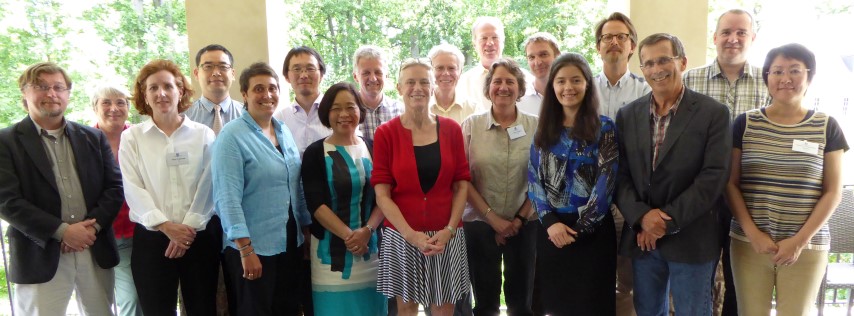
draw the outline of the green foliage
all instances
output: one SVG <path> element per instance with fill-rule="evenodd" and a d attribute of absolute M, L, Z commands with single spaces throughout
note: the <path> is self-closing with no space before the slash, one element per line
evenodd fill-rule
<path fill-rule="evenodd" d="M 307 45 L 319 51 L 328 67 L 323 85 L 328 86 L 340 81 L 352 81 L 352 54 L 360 45 L 371 44 L 383 47 L 392 57 L 390 79 L 386 85 L 387 90 L 395 83 L 397 63 L 408 57 L 424 57 L 432 46 L 445 42 L 459 47 L 465 55 L 468 67 L 474 65 L 478 58 L 472 43 L 471 26 L 477 16 L 487 15 L 499 17 L 505 24 L 506 41 L 503 55 L 514 58 L 523 65 L 527 65 L 522 44 L 526 37 L 538 31 L 550 32 L 560 40 L 563 52 L 580 52 L 593 64 L 597 57 L 593 36 L 593 26 L 603 15 L 603 0 L 562 1 L 552 0 L 471 0 L 467 1 L 445 0 L 417 1 L 391 0 L 316 0 L 293 5 L 294 14 L 305 18 L 292 20 L 291 46 Z"/>

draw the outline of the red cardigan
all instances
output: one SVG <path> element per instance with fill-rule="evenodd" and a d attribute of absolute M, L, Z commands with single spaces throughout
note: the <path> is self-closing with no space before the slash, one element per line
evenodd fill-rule
<path fill-rule="evenodd" d="M 416 231 L 438 231 L 447 226 L 450 217 L 453 194 L 452 183 L 463 180 L 469 181 L 471 177 L 464 148 L 461 128 L 454 120 L 437 116 L 439 127 L 439 140 L 441 159 L 439 174 L 434 185 L 426 195 L 422 192 L 416 164 L 411 132 L 402 125 L 399 116 L 379 126 L 374 135 L 372 185 L 383 184 L 391 184 L 391 196 L 409 225 Z M 395 229 L 389 221 L 385 219 L 385 226 Z M 462 225 L 461 220 L 457 227 Z"/>

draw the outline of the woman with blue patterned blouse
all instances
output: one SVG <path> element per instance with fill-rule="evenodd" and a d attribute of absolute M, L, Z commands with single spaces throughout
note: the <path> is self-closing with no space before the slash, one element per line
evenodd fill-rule
<path fill-rule="evenodd" d="M 614 124 L 608 117 L 598 115 L 598 102 L 591 71 L 584 57 L 574 52 L 561 56 L 553 63 L 546 88 L 537 130 L 531 150 L 528 172 L 529 195 L 543 227 L 537 234 L 537 253 L 536 276 L 541 287 L 543 313 L 557 315 L 615 315 L 615 281 L 616 243 L 613 219 L 609 209 L 614 190 L 618 159 L 618 150 Z"/>
<path fill-rule="evenodd" d="M 338 83 L 329 88 L 325 93 L 319 105 L 318 113 L 321 124 L 332 129 L 332 134 L 309 145 L 305 151 L 302 169 L 302 176 L 308 210 L 313 214 L 311 250 L 309 254 L 311 261 L 312 291 L 315 315 L 385 315 L 387 309 L 386 298 L 376 288 L 378 261 L 377 235 L 375 230 L 384 218 L 376 206 L 373 187 L 369 184 L 373 165 L 370 151 L 371 143 L 355 135 L 364 118 L 365 108 L 354 87 L 347 83 Z"/>

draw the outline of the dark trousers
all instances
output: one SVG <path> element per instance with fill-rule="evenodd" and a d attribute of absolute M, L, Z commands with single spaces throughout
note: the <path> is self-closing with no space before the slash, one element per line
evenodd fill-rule
<path fill-rule="evenodd" d="M 253 281 L 243 278 L 243 269 L 239 252 L 231 247 L 227 247 L 224 251 L 226 266 L 232 278 L 231 283 L 234 287 L 235 296 L 237 303 L 237 315 L 244 316 L 289 315 L 299 315 L 299 308 L 298 291 L 299 277 L 297 273 L 301 259 L 301 248 L 294 251 L 300 253 L 299 257 L 291 251 L 270 256 L 258 256 L 262 266 L 262 277 Z"/>
<path fill-rule="evenodd" d="M 615 311 L 616 255 L 615 250 L 616 244 L 614 222 L 611 214 L 609 211 L 591 234 L 578 238 L 570 245 L 557 248 L 549 239 L 545 228 L 538 229 L 537 235 L 536 274 L 541 290 L 541 301 L 544 314 L 552 315 L 605 316 L 615 316 Z M 579 217 L 575 214 L 557 214 L 561 222 L 570 227 L 576 222 Z"/>
<path fill-rule="evenodd" d="M 523 226 L 518 234 L 507 239 L 505 245 L 500 246 L 496 244 L 495 237 L 496 233 L 488 223 L 480 221 L 464 222 L 471 281 L 475 298 L 474 315 L 500 315 L 500 296 L 502 288 L 502 262 L 503 264 L 503 288 L 509 315 L 533 315 L 531 308 L 536 250 L 536 228 L 537 222 L 531 222 Z"/>
<path fill-rule="evenodd" d="M 730 257 L 730 244 L 731 240 L 729 235 L 732 217 L 730 211 L 722 212 L 719 212 L 719 240 L 722 247 L 722 254 L 721 261 L 725 288 L 721 316 L 738 316 L 738 307 Z M 714 290 L 715 276 L 713 272 L 712 281 L 712 287 Z"/>
<path fill-rule="evenodd" d="M 234 287 L 230 284 L 232 280 L 226 267 L 225 258 L 222 247 L 223 237 L 223 230 L 219 216 L 213 215 L 211 219 L 208 223 L 204 232 L 210 234 L 212 241 L 212 245 L 214 250 L 218 255 L 217 269 L 222 270 L 223 281 L 225 289 L 227 304 L 228 315 L 236 315 L 237 312 L 236 307 L 237 303 L 233 289 Z M 220 291 L 218 283 L 218 287 L 217 291 Z M 218 303 L 218 308 L 221 306 Z"/>
<path fill-rule="evenodd" d="M 134 249 L 131 256 L 132 273 L 140 304 L 145 315 L 176 315 L 176 310 L 179 282 L 181 287 L 184 303 L 188 315 L 216 315 L 216 307 L 215 303 L 218 255 L 214 250 L 213 241 L 210 234 L 198 233 L 193 244 L 182 258 L 172 259 L 163 256 L 169 244 L 168 236 L 158 231 L 150 231 L 138 224 L 135 228 L 134 235 Z"/>

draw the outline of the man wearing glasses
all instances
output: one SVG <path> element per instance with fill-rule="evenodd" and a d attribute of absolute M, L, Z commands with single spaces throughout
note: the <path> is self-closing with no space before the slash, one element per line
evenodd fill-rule
<path fill-rule="evenodd" d="M 597 50 L 603 62 L 603 71 L 596 76 L 594 80 L 600 100 L 600 114 L 615 119 L 619 109 L 629 103 L 651 92 L 650 88 L 642 77 L 629 72 L 628 64 L 637 46 L 637 34 L 634 25 L 627 16 L 619 12 L 615 12 L 597 23 L 595 31 Z M 635 315 L 632 299 L 632 292 L 633 284 L 631 258 L 618 255 L 617 260 L 616 310 L 618 316 L 628 316 Z M 618 243 L 621 238 L 624 219 L 614 203 L 611 208 L 615 223 Z"/>
<path fill-rule="evenodd" d="M 197 52 L 195 60 L 196 64 L 193 74 L 198 81 L 202 89 L 202 95 L 185 113 L 186 117 L 193 121 L 204 124 L 211 128 L 217 135 L 225 124 L 239 117 L 242 113 L 243 104 L 230 98 L 229 89 L 234 81 L 233 56 L 231 52 L 223 46 L 218 44 L 211 44 L 204 47 Z M 221 264 L 220 269 L 224 277 L 218 282 L 217 301 L 217 309 L 221 310 L 226 307 L 222 295 L 225 290 L 228 309 L 231 315 L 236 315 L 236 302 L 227 269 L 223 269 Z M 224 257 L 222 253 L 222 237 L 223 231 L 220 218 L 215 213 L 204 230 L 212 236 L 220 258 L 220 263 L 224 264 Z"/>
<path fill-rule="evenodd" d="M 332 131 L 320 122 L 318 114 L 319 104 L 323 96 L 319 89 L 321 83 L 326 72 L 326 67 L 319 53 L 311 47 L 301 46 L 291 49 L 286 55 L 283 66 L 283 75 L 288 83 L 292 86 L 295 96 L 294 102 L 289 105 L 280 107 L 273 116 L 283 122 L 290 130 L 297 145 L 301 158 L 307 146 L 317 140 L 331 135 Z"/>
<path fill-rule="evenodd" d="M 18 80 L 27 117 L 10 127 L 0 130 L 0 217 L 9 223 L 10 258 L 7 277 L 14 283 L 14 311 L 20 315 L 64 315 L 71 295 L 75 290 L 80 314 L 91 315 L 112 315 L 114 277 L 111 269 L 118 264 L 119 258 L 112 228 L 112 223 L 124 201 L 121 175 L 106 137 L 101 131 L 66 120 L 64 114 L 68 104 L 72 83 L 65 70 L 53 63 L 47 62 L 29 66 Z"/>
<path fill-rule="evenodd" d="M 202 89 L 202 97 L 195 101 L 191 107 L 184 114 L 193 121 L 208 125 L 217 135 L 225 124 L 241 115 L 243 104 L 230 98 L 229 89 L 234 81 L 233 56 L 229 50 L 219 44 L 211 44 L 204 47 L 197 52 L 195 60 L 196 64 L 193 74 L 198 81 Z"/>
<path fill-rule="evenodd" d="M 687 88 L 711 97 L 729 107 L 732 121 L 739 115 L 749 110 L 763 107 L 770 103 L 770 96 L 762 78 L 761 67 L 750 65 L 747 61 L 747 54 L 755 38 L 753 17 L 749 12 L 739 9 L 733 9 L 725 12 L 719 17 L 713 38 L 717 53 L 716 59 L 707 65 L 687 71 L 684 76 L 684 81 Z M 737 303 L 730 262 L 729 248 L 730 242 L 729 234 L 732 215 L 728 209 L 719 214 L 720 231 L 718 236 L 722 246 L 722 258 L 715 277 L 712 281 L 715 285 L 722 283 L 726 286 L 715 286 L 714 297 L 714 310 L 722 315 L 737 315 Z"/>
<path fill-rule="evenodd" d="M 639 54 L 644 76 L 653 92 L 630 103 L 619 110 L 616 121 L 619 136 L 620 161 L 616 192 L 616 203 L 625 220 L 620 248 L 621 254 L 632 258 L 634 285 L 634 305 L 638 315 L 667 315 L 669 310 L 668 288 L 673 297 L 676 315 L 711 315 L 711 283 L 701 281 L 711 279 L 720 251 L 717 235 L 717 213 L 725 209 L 722 193 L 729 176 L 730 151 L 732 142 L 729 111 L 726 106 L 705 95 L 691 91 L 683 85 L 682 74 L 687 64 L 683 45 L 679 39 L 669 34 L 660 33 L 649 36 L 639 43 Z"/>

